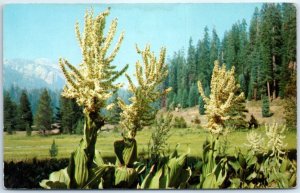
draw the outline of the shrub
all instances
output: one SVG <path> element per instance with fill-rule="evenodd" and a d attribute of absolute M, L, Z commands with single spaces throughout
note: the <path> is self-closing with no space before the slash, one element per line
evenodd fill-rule
<path fill-rule="evenodd" d="M 32 132 L 32 130 L 29 124 L 26 124 L 26 134 L 27 136 L 31 136 Z"/>
<path fill-rule="evenodd" d="M 167 114 L 166 117 L 162 117 L 157 120 L 156 121 L 154 128 L 154 130 L 152 133 L 149 146 L 149 150 L 150 156 L 152 160 L 153 161 L 157 160 L 160 156 L 160 155 L 165 153 L 165 150 L 167 146 L 167 139 L 170 137 L 169 132 L 171 127 L 171 123 L 173 118 L 172 114 Z"/>
<path fill-rule="evenodd" d="M 58 154 L 58 147 L 55 143 L 55 141 L 53 138 L 53 142 L 49 150 L 50 156 L 53 158 L 57 156 Z"/>
<path fill-rule="evenodd" d="M 173 127 L 178 128 L 187 128 L 187 124 L 184 118 L 182 116 L 180 117 L 175 117 L 173 125 Z"/>
<path fill-rule="evenodd" d="M 193 118 L 191 122 L 198 125 L 201 124 L 201 121 L 198 116 L 197 116 Z"/>

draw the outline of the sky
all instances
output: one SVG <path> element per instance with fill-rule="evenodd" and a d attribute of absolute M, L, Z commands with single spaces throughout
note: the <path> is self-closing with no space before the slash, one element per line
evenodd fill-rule
<path fill-rule="evenodd" d="M 135 44 L 137 44 L 140 48 L 144 48 L 147 43 L 151 45 L 152 50 L 158 55 L 160 47 L 165 46 L 167 49 L 167 55 L 170 59 L 174 52 L 183 48 L 187 50 L 190 37 L 192 37 L 194 45 L 203 37 L 204 26 L 207 26 L 211 32 L 214 27 L 218 34 L 220 39 L 222 39 L 224 32 L 230 29 L 232 25 L 239 20 L 245 19 L 249 25 L 255 7 L 261 7 L 261 4 L 255 3 L 249 4 L 110 4 L 95 4 L 91 5 L 85 4 L 12 4 L 4 6 L 3 25 L 3 59 L 28 59 L 33 60 L 39 58 L 44 58 L 48 59 L 54 63 L 58 63 L 58 58 L 63 57 L 75 65 L 81 63 L 81 52 L 75 34 L 75 23 L 77 20 L 82 28 L 85 10 L 93 7 L 95 14 L 104 11 L 107 7 L 111 7 L 111 13 L 108 19 L 106 28 L 107 30 L 112 19 L 118 18 L 118 24 L 115 43 L 123 30 L 126 34 L 120 50 L 114 62 L 120 70 L 125 64 L 129 64 L 129 75 L 134 71 L 136 61 L 141 60 L 140 56 L 136 53 Z"/>

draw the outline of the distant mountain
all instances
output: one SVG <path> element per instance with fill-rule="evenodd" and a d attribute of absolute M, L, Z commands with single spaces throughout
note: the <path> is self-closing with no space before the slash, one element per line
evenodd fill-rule
<path fill-rule="evenodd" d="M 60 69 L 58 64 L 53 63 L 47 59 L 42 58 L 34 60 L 16 59 L 8 60 L 4 60 L 3 67 L 3 85 L 6 90 L 12 86 L 17 86 L 21 88 L 32 89 L 41 88 L 45 87 L 53 90 L 57 90 L 62 88 L 65 82 L 64 77 Z"/>

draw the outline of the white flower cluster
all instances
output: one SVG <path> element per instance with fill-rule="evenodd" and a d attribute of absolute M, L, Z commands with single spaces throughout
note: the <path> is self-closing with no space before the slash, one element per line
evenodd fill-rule
<path fill-rule="evenodd" d="M 251 148 L 249 149 L 255 153 L 261 153 L 265 151 L 264 144 L 264 138 L 260 135 L 257 133 L 253 131 L 250 131 L 252 132 L 247 133 L 247 138 L 248 144 L 245 145 Z"/>
<path fill-rule="evenodd" d="M 285 137 L 283 134 L 285 130 L 286 126 L 285 125 L 280 127 L 277 123 L 272 123 L 274 124 L 266 125 L 268 124 L 265 125 L 266 131 L 265 133 L 267 138 L 267 144 L 265 144 L 264 139 L 262 136 L 257 133 L 253 131 L 247 134 L 247 138 L 248 144 L 245 144 L 255 153 L 262 153 L 269 149 L 273 150 L 270 156 L 280 156 L 285 154 L 284 149 L 288 145 L 284 143 L 283 140 Z"/>
<path fill-rule="evenodd" d="M 136 131 L 140 129 L 154 119 L 156 113 L 151 104 L 162 96 L 167 94 L 171 89 L 171 88 L 166 89 L 161 91 L 158 87 L 164 80 L 168 74 L 167 66 L 165 60 L 166 49 L 164 48 L 161 49 L 159 59 L 157 60 L 153 52 L 150 51 L 150 47 L 148 44 L 142 52 L 137 46 L 137 52 L 142 55 L 143 65 L 138 61 L 136 63 L 136 70 L 135 75 L 137 79 L 138 84 L 136 87 L 133 83 L 130 77 L 126 73 L 126 76 L 129 82 L 129 91 L 134 95 L 130 98 L 131 104 L 127 106 L 123 100 L 119 100 L 119 105 L 123 111 L 121 114 L 121 126 L 128 131 L 127 137 L 134 138 L 136 134 Z"/>
<path fill-rule="evenodd" d="M 65 59 L 59 59 L 60 66 L 67 80 L 67 85 L 65 86 L 62 95 L 68 98 L 75 98 L 78 104 L 84 107 L 84 112 L 97 112 L 106 105 L 106 100 L 111 97 L 113 92 L 122 86 L 121 84 L 112 84 L 116 79 L 125 72 L 128 67 L 127 65 L 120 71 L 116 71 L 114 66 L 111 63 L 115 57 L 119 49 L 124 36 L 124 33 L 121 34 L 117 43 L 111 54 L 107 56 L 107 52 L 115 35 L 117 26 L 117 19 L 113 20 L 109 29 L 106 37 L 104 37 L 104 30 L 107 16 L 109 15 L 109 9 L 94 18 L 93 15 L 93 11 L 86 11 L 85 18 L 85 22 L 83 34 L 80 33 L 78 22 L 76 25 L 75 30 L 80 47 L 82 52 L 83 60 L 78 69 L 72 65 Z"/>
<path fill-rule="evenodd" d="M 273 155 L 277 155 L 279 156 L 286 153 L 282 150 L 288 145 L 284 144 L 283 140 L 285 137 L 283 134 L 285 130 L 286 126 L 285 125 L 280 128 L 279 129 L 279 125 L 276 123 L 275 123 L 271 125 L 265 125 L 266 130 L 266 134 L 268 138 L 268 142 L 267 145 L 271 150 L 272 148 L 272 152 L 271 156 Z"/>
<path fill-rule="evenodd" d="M 209 131 L 213 134 L 218 135 L 223 134 L 224 130 L 224 121 L 230 118 L 227 114 L 230 109 L 233 105 L 234 102 L 244 99 L 244 94 L 243 92 L 237 96 L 234 94 L 238 90 L 240 86 L 236 83 L 234 75 L 235 70 L 233 66 L 230 71 L 227 71 L 224 63 L 221 68 L 218 61 L 215 61 L 214 66 L 211 82 L 211 93 L 209 97 L 205 95 L 202 85 L 200 81 L 198 81 L 198 88 L 199 92 L 203 99 L 205 103 L 205 105 L 208 122 L 206 126 Z"/>

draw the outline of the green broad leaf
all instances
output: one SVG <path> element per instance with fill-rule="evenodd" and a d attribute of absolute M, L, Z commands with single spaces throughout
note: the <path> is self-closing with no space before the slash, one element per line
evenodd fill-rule
<path fill-rule="evenodd" d="M 40 182 L 40 186 L 46 189 L 65 189 L 69 188 L 70 180 L 69 176 L 67 172 L 67 168 L 65 168 L 58 171 L 51 173 L 49 177 L 49 180 L 42 180 L 44 181 Z"/>
<path fill-rule="evenodd" d="M 277 179 L 276 179 L 278 187 L 281 188 L 289 188 L 289 182 L 290 178 L 289 178 L 283 173 L 278 173 L 277 175 Z"/>
<path fill-rule="evenodd" d="M 255 188 L 255 183 L 254 185 L 251 181 L 251 183 L 249 183 L 248 188 L 252 189 Z"/>
<path fill-rule="evenodd" d="M 203 185 L 202 183 L 202 188 L 205 189 L 214 189 L 219 188 L 217 183 L 216 176 L 215 177 L 214 173 L 209 173 L 211 174 L 208 174 L 204 180 Z"/>
<path fill-rule="evenodd" d="M 231 184 L 230 187 L 231 188 L 240 188 L 241 181 L 240 178 L 232 178 L 234 179 L 230 179 Z"/>
<path fill-rule="evenodd" d="M 257 174 L 258 173 L 254 172 L 250 174 L 247 178 L 248 181 L 249 179 L 249 181 L 255 178 L 256 178 Z"/>
<path fill-rule="evenodd" d="M 103 165 L 105 164 L 100 152 L 97 150 L 95 150 L 94 158 L 93 162 L 98 166 Z"/>
<path fill-rule="evenodd" d="M 227 174 L 226 168 L 225 170 L 221 170 L 218 175 L 217 178 L 217 183 L 219 187 L 222 185 L 226 178 Z"/>
<path fill-rule="evenodd" d="M 74 153 L 74 177 L 76 185 L 78 188 L 82 188 L 86 183 L 88 180 L 89 175 L 88 172 L 87 163 L 88 159 L 83 148 L 79 147 L 78 147 L 76 151 Z"/>
<path fill-rule="evenodd" d="M 141 185 L 141 189 L 159 189 L 160 187 L 159 188 L 160 183 L 159 182 L 163 172 L 163 168 L 161 168 L 156 172 L 154 173 L 153 169 L 154 167 L 153 165 L 152 168 L 150 172 L 145 178 Z"/>
<path fill-rule="evenodd" d="M 257 157 L 255 156 L 249 156 L 249 159 L 247 159 L 247 168 L 248 168 L 257 163 Z"/>
<path fill-rule="evenodd" d="M 170 178 L 170 170 L 168 166 L 167 165 L 163 165 L 162 168 L 162 174 L 159 180 L 159 188 L 161 189 L 165 189 L 169 188 Z"/>
<path fill-rule="evenodd" d="M 240 163 L 236 160 L 237 161 L 230 161 L 228 162 L 231 167 L 232 165 L 232 167 L 236 173 L 241 169 L 241 167 Z"/>
<path fill-rule="evenodd" d="M 178 150 L 177 150 L 180 145 L 178 144 L 176 144 L 176 146 L 173 152 L 169 155 L 169 159 L 171 159 L 178 156 Z"/>
<path fill-rule="evenodd" d="M 181 172 L 183 169 L 184 164 L 186 159 L 186 155 L 184 155 L 177 158 L 173 158 L 168 161 L 167 165 L 169 169 L 169 177 L 170 181 L 169 182 L 168 187 L 175 187 L 179 185 L 178 183 L 177 185 L 178 179 L 179 177 L 180 179 Z"/>
<path fill-rule="evenodd" d="M 280 167 L 280 172 L 282 172 L 282 173 L 286 171 L 287 169 L 288 164 L 289 164 L 287 159 L 283 159 L 281 164 Z"/>
<path fill-rule="evenodd" d="M 296 185 L 296 173 L 293 173 L 293 174 L 289 180 L 289 188 L 297 186 Z"/>
<path fill-rule="evenodd" d="M 246 164 L 246 159 L 244 157 L 240 152 L 238 155 L 238 161 L 240 165 L 242 168 L 246 168 L 247 162 Z"/>
<path fill-rule="evenodd" d="M 130 139 L 124 138 L 123 140 L 115 141 L 114 146 L 114 150 L 117 157 L 116 165 L 119 165 L 132 166 L 137 159 L 137 147 L 136 140 L 134 139 Z"/>
<path fill-rule="evenodd" d="M 115 170 L 115 186 L 117 187 L 128 188 L 132 187 L 132 186 L 136 181 L 138 177 L 138 174 L 134 168 L 121 167 L 117 167 Z"/>
<path fill-rule="evenodd" d="M 145 164 L 144 164 L 140 162 L 134 162 L 134 164 L 133 164 L 135 169 L 138 174 L 143 173 L 141 172 L 145 171 L 146 167 Z"/>
<path fill-rule="evenodd" d="M 96 165 L 91 169 L 90 169 L 89 173 L 89 177 L 88 181 L 83 188 L 91 188 L 93 189 L 99 187 L 100 183 L 101 183 L 102 187 L 104 183 L 104 180 L 103 180 L 105 176 L 108 172 L 113 172 L 113 171 L 115 167 L 114 165 L 110 165 L 102 164 L 103 165 L 96 166 Z"/>

